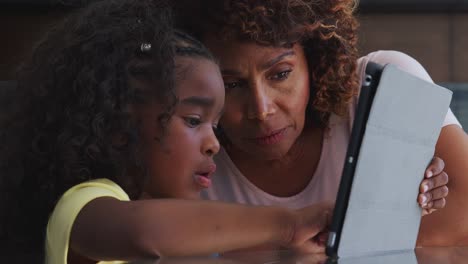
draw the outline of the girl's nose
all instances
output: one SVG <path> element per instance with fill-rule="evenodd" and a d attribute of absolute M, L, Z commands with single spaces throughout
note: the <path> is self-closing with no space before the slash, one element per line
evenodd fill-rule
<path fill-rule="evenodd" d="M 206 136 L 204 141 L 202 145 L 202 152 L 203 154 L 211 157 L 218 153 L 220 149 L 220 144 L 212 128 L 209 133 L 210 134 Z"/>

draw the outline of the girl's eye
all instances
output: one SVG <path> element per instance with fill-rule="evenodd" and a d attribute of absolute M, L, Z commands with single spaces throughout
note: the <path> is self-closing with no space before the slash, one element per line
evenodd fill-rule
<path fill-rule="evenodd" d="M 285 70 L 287 71 L 283 71 L 273 75 L 273 76 L 270 77 L 270 79 L 275 80 L 283 80 L 287 79 L 292 71 L 293 70 Z"/>
<path fill-rule="evenodd" d="M 199 117 L 187 117 L 185 118 L 184 118 L 186 123 L 189 127 L 193 127 L 192 128 L 197 126 L 201 124 L 201 121 Z"/>

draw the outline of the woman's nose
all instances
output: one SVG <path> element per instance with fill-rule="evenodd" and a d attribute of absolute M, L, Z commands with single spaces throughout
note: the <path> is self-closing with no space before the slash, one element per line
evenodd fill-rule
<path fill-rule="evenodd" d="M 263 121 L 268 119 L 272 115 L 276 112 L 271 95 L 269 95 L 265 88 L 260 84 L 256 84 L 251 86 L 252 87 L 249 100 L 248 101 L 248 119 L 257 119 Z"/>

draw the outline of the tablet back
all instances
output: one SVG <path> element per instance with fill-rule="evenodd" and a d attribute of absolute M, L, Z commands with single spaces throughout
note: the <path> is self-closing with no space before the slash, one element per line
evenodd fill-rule
<path fill-rule="evenodd" d="M 414 249 L 420 222 L 421 210 L 417 202 L 418 191 L 425 169 L 432 159 L 436 142 L 451 100 L 451 91 L 413 76 L 392 65 L 387 65 L 383 69 L 368 118 L 358 156 L 355 169 L 348 200 L 344 215 L 340 234 L 331 233 L 327 253 L 341 257 L 359 256 L 394 251 Z M 332 247 L 331 240 L 340 242 Z M 332 235 L 339 235 L 333 239 Z M 334 253 L 329 249 L 335 249 Z"/>

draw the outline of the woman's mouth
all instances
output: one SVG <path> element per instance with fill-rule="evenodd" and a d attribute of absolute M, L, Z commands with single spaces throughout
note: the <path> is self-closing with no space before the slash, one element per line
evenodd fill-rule
<path fill-rule="evenodd" d="M 284 129 L 277 130 L 272 132 L 265 136 L 257 137 L 253 139 L 257 144 L 262 145 L 270 145 L 275 144 L 281 141 L 284 137 L 286 133 L 287 128 L 282 128 Z"/>

